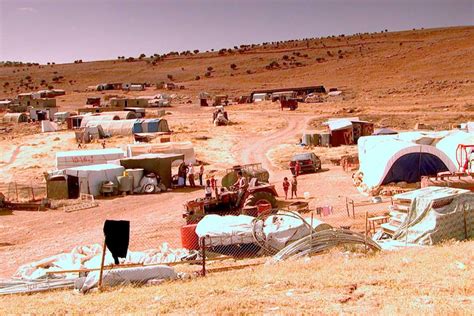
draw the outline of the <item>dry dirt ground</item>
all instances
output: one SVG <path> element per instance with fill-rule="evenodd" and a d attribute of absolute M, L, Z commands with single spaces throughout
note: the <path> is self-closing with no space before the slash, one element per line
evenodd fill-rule
<path fill-rule="evenodd" d="M 402 130 L 410 129 L 418 122 L 430 123 L 436 130 L 474 119 L 474 27 L 461 27 L 368 35 L 290 43 L 283 47 L 258 47 L 242 54 L 236 53 L 219 56 L 215 53 L 206 53 L 193 56 L 168 58 L 154 66 L 142 61 L 132 63 L 113 61 L 22 68 L 0 67 L 0 97 L 14 97 L 21 80 L 30 75 L 35 85 L 60 74 L 66 79 L 54 87 L 67 89 L 67 95 L 58 98 L 61 110 L 73 110 L 83 105 L 87 96 L 115 94 L 125 95 L 120 91 L 103 93 L 85 91 L 88 85 L 111 81 L 166 81 L 166 75 L 171 74 L 187 88 L 177 92 L 178 97 L 165 116 L 174 132 L 173 141 L 193 141 L 198 159 L 207 162 L 206 169 L 220 175 L 233 164 L 261 162 L 271 173 L 270 180 L 282 194 L 281 180 L 290 174 L 286 167 L 291 154 L 307 150 L 295 145 L 304 129 L 322 129 L 321 122 L 330 117 L 355 116 L 373 121 L 378 126 L 384 125 Z M 102 310 L 97 302 L 106 302 L 114 292 L 77 300 L 69 294 L 33 296 L 66 312 L 67 305 L 76 311 L 101 311 L 140 312 L 137 304 L 147 304 L 163 312 L 265 312 L 288 313 L 294 310 L 334 313 L 364 311 L 370 312 L 467 313 L 473 307 L 472 264 L 473 242 L 427 249 L 420 258 L 415 251 L 348 259 L 336 254 L 313 259 L 310 264 L 300 263 L 279 268 L 260 267 L 235 273 L 223 273 L 201 280 L 138 290 L 127 287 L 119 296 L 124 308 L 107 307 Z M 44 213 L 20 212 L 0 216 L 0 277 L 9 277 L 19 265 L 64 251 L 69 251 L 75 246 L 101 242 L 104 219 L 129 219 L 132 224 L 132 250 L 157 248 L 165 241 L 175 248 L 180 246 L 179 228 L 184 222 L 181 215 L 184 201 L 203 195 L 203 190 L 187 189 L 149 196 L 137 195 L 99 200 L 99 207 L 70 213 L 52 209 Z M 41 185 L 44 171 L 54 168 L 56 151 L 77 149 L 72 131 L 39 134 L 39 127 L 32 124 L 16 126 L 2 124 L 13 131 L 0 133 L 0 186 L 4 191 L 8 182 Z M 324 172 L 300 176 L 299 193 L 310 192 L 310 207 L 333 205 L 336 213 L 322 219 L 335 226 L 350 225 L 356 230 L 362 230 L 366 210 L 373 214 L 386 211 L 388 203 L 356 207 L 356 219 L 346 216 L 345 197 L 361 203 L 368 201 L 352 186 L 350 173 L 330 164 L 329 159 L 356 152 L 355 145 L 329 149 L 321 148 L 310 149 L 323 159 Z M 277 104 L 267 103 L 228 106 L 232 125 L 224 127 L 212 127 L 212 109 L 199 107 L 196 97 L 199 92 L 224 93 L 235 96 L 257 88 L 299 85 L 322 84 L 343 89 L 345 96 L 344 100 L 313 104 L 302 104 L 296 112 L 280 111 Z M 275 59 L 283 66 L 283 55 L 293 56 L 302 66 L 284 66 L 271 71 L 264 66 Z M 355 290 L 346 289 L 356 282 L 365 296 L 349 300 L 349 308 L 339 301 L 341 294 L 352 297 Z M 13 304 L 29 297 L 0 300 L 0 311 L 20 312 Z M 107 147 L 122 147 L 133 141 L 128 137 L 115 137 L 107 141 Z M 468 266 L 464 271 L 444 267 L 459 260 Z M 163 91 L 150 88 L 145 91 L 126 93 L 130 95 L 152 95 Z M 215 68 L 210 79 L 202 76 L 208 66 Z M 212 297 L 215 305 L 203 304 L 204 297 Z M 230 63 L 237 63 L 238 70 L 230 70 Z M 252 302 L 257 303 L 253 309 L 245 309 Z M 90 144 L 87 148 L 99 148 L 100 144 Z M 317 62 L 316 57 L 325 57 L 325 62 Z M 188 295 L 200 289 L 202 295 Z M 130 301 L 136 295 L 141 298 L 134 303 Z M 406 257 L 408 264 L 397 265 Z M 385 308 L 384 296 L 391 302 Z M 310 272 L 296 275 L 299 269 Z M 202 80 L 194 80 L 195 75 L 201 75 Z M 296 57 L 298 52 L 309 57 Z M 416 268 L 426 270 L 418 274 Z M 276 283 L 278 296 L 273 288 Z"/>

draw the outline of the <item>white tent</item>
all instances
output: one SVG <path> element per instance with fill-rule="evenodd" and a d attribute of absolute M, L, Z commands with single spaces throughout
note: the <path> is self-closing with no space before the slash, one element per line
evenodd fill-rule
<path fill-rule="evenodd" d="M 103 115 L 85 115 L 82 119 L 81 123 L 81 127 L 86 127 L 89 123 L 94 124 L 100 124 L 105 121 L 109 121 L 118 120 L 120 119 L 118 115 L 114 114 L 105 114 Z"/>
<path fill-rule="evenodd" d="M 111 181 L 118 185 L 117 176 L 123 175 L 125 168 L 121 166 L 113 164 L 99 164 L 97 165 L 93 165 L 70 168 L 65 170 L 66 175 L 76 177 L 78 178 L 79 185 L 79 189 L 81 193 L 90 194 L 94 196 L 100 195 L 102 183 L 105 181 Z"/>
<path fill-rule="evenodd" d="M 401 181 L 412 182 L 419 181 L 421 176 L 435 174 L 440 171 L 449 171 L 453 172 L 457 170 L 457 164 L 443 150 L 433 146 L 442 139 L 445 134 L 441 133 L 433 136 L 439 136 L 440 138 L 431 138 L 423 133 L 415 132 L 417 133 L 404 133 L 396 135 L 370 136 L 360 138 L 358 142 L 358 149 L 360 166 L 359 171 L 362 175 L 362 180 L 369 190 L 382 184 Z"/>
<path fill-rule="evenodd" d="M 131 157 L 144 154 L 155 153 L 162 153 L 183 154 L 185 158 L 185 163 L 187 164 L 191 163 L 195 164 L 196 162 L 195 154 L 192 142 L 168 142 L 166 143 L 144 144 L 133 144 L 127 145 L 127 156 Z M 177 160 L 176 163 L 180 163 Z"/>
<path fill-rule="evenodd" d="M 46 132 L 53 132 L 59 130 L 58 125 L 54 122 L 52 122 L 48 120 L 44 120 L 42 121 L 41 122 L 41 130 L 43 133 Z"/>
<path fill-rule="evenodd" d="M 114 120 L 96 121 L 92 121 L 88 122 L 83 126 L 94 126 L 101 125 L 101 126 L 105 133 L 111 136 L 120 135 L 126 136 L 128 135 L 132 135 L 134 131 L 135 124 L 141 124 L 135 119 L 131 119 L 129 120 Z"/>
<path fill-rule="evenodd" d="M 107 149 L 88 150 L 84 150 L 61 152 L 56 153 L 56 166 L 58 170 L 75 167 L 91 165 L 104 164 L 110 161 L 125 158 L 125 153 L 121 149 L 117 148 L 105 148 Z"/>

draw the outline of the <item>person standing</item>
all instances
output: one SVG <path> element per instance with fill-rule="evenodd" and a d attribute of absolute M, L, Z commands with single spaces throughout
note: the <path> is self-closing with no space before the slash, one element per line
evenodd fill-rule
<path fill-rule="evenodd" d="M 294 174 L 296 177 L 299 176 L 301 170 L 301 166 L 299 161 L 296 161 L 296 162 L 294 170 Z"/>
<path fill-rule="evenodd" d="M 186 187 L 187 169 L 187 167 L 184 161 L 179 165 L 178 170 L 178 186 L 182 186 Z"/>
<path fill-rule="evenodd" d="M 287 200 L 288 196 L 288 191 L 290 186 L 290 182 L 289 182 L 287 177 L 284 177 L 283 184 L 283 188 L 285 196 L 285 200 Z"/>
<path fill-rule="evenodd" d="M 199 178 L 200 186 L 203 186 L 203 179 L 204 169 L 204 165 L 202 161 L 200 162 L 199 173 Z"/>
<path fill-rule="evenodd" d="M 242 199 L 245 193 L 248 186 L 248 184 L 247 180 L 243 175 L 242 171 L 238 171 L 237 176 L 237 180 L 234 184 L 233 186 L 237 189 L 238 193 L 236 204 L 237 208 L 239 206 Z"/>
<path fill-rule="evenodd" d="M 216 180 L 214 176 L 215 175 L 212 175 L 210 180 L 210 184 L 213 192 L 214 191 L 215 193 L 216 187 Z"/>
<path fill-rule="evenodd" d="M 206 185 L 204 189 L 205 191 L 205 198 L 210 199 L 212 198 L 212 193 L 211 182 L 208 178 L 206 181 Z"/>
<path fill-rule="evenodd" d="M 293 176 L 293 178 L 291 182 L 291 199 L 293 199 L 293 195 L 294 195 L 296 199 L 297 197 L 297 176 L 295 176 L 297 175 Z"/>
<path fill-rule="evenodd" d="M 192 163 L 190 163 L 189 166 L 188 172 L 188 176 L 190 187 L 194 188 L 195 187 L 194 174 L 194 168 Z"/>

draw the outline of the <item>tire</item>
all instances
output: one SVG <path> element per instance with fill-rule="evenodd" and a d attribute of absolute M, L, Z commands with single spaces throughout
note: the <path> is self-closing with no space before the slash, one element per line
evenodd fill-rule
<path fill-rule="evenodd" d="M 276 199 L 271 193 L 262 191 L 260 192 L 256 192 L 252 194 L 249 195 L 245 201 L 244 205 L 244 209 L 247 206 L 255 206 L 259 203 L 263 201 L 265 201 L 271 204 L 273 209 L 277 207 L 277 203 Z"/>
<path fill-rule="evenodd" d="M 146 186 L 145 184 L 144 191 L 145 193 L 150 194 L 155 192 L 155 185 L 153 184 L 147 184 Z"/>

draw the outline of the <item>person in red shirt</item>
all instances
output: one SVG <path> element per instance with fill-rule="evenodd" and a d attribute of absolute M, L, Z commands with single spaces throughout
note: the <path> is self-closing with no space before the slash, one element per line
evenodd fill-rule
<path fill-rule="evenodd" d="M 290 182 L 289 182 L 287 177 L 285 177 L 283 181 L 283 188 L 285 195 L 285 200 L 287 199 L 288 195 L 288 191 L 290 186 Z"/>
<path fill-rule="evenodd" d="M 294 168 L 294 174 L 295 176 L 299 176 L 300 170 L 301 172 L 301 167 L 299 162 L 297 160 Z"/>

